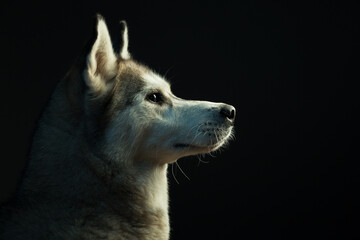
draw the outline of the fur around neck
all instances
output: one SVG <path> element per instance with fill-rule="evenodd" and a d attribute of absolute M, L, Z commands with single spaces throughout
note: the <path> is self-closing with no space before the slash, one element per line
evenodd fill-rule
<path fill-rule="evenodd" d="M 15 199 L 4 211 L 7 219 L 3 226 L 6 231 L 3 236 L 17 236 L 17 239 L 29 239 L 29 233 L 36 239 L 48 238 L 57 239 L 169 239 L 167 165 L 127 166 L 115 165 L 112 160 L 95 154 L 86 140 L 84 134 L 83 114 L 76 113 L 70 109 L 74 107 L 69 101 L 65 94 L 67 81 L 62 81 L 58 86 L 44 112 L 34 137 L 30 159 L 22 182 Z M 78 114 L 77 121 L 68 121 L 75 118 L 73 114 Z"/>

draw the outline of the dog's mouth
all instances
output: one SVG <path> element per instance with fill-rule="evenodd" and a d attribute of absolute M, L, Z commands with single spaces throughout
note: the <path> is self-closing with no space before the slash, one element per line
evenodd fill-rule
<path fill-rule="evenodd" d="M 178 149 L 179 150 L 194 150 L 200 152 L 198 153 L 205 152 L 210 152 L 214 150 L 220 146 L 222 144 L 218 142 L 218 143 L 206 145 L 197 145 L 193 144 L 179 143 L 174 144 L 174 148 Z"/>
<path fill-rule="evenodd" d="M 175 146 L 173 147 L 178 148 L 189 148 L 191 145 L 190 144 L 178 143 L 173 145 Z"/>
<path fill-rule="evenodd" d="M 208 129 L 199 129 L 200 133 L 202 133 L 201 138 L 196 139 L 197 141 L 192 140 L 190 143 L 186 141 L 176 142 L 173 144 L 173 148 L 180 152 L 188 154 L 193 155 L 204 153 L 209 153 L 218 149 L 228 141 L 231 137 L 232 132 L 232 128 L 223 129 L 217 128 L 211 131 Z M 206 133 L 206 136 L 203 135 Z"/>

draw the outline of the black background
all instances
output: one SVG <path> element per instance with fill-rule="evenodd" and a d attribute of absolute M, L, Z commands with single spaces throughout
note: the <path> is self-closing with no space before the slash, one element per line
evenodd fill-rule
<path fill-rule="evenodd" d="M 53 89 L 69 68 L 91 34 L 93 18 L 97 11 L 104 16 L 112 33 L 116 32 L 119 20 L 126 19 L 129 27 L 130 51 L 135 58 L 169 78 L 174 93 L 183 98 L 226 102 L 237 107 L 236 138 L 224 151 L 201 159 L 207 163 L 199 162 L 197 157 L 182 159 L 178 162 L 191 181 L 187 180 L 178 168 L 173 170 L 179 185 L 169 171 L 172 239 L 294 239 L 327 238 L 350 239 L 359 237 L 358 192 L 359 169 L 355 163 L 359 161 L 358 146 L 358 122 L 355 116 L 358 112 L 359 46 L 357 16 L 360 10 L 355 4 L 342 1 L 296 1 L 292 4 L 268 1 L 208 2 L 176 3 L 111 1 L 14 2 L 0 6 L 0 20 L 1 142 L 1 200 L 5 201 L 11 194 L 25 162 L 35 124 Z"/>

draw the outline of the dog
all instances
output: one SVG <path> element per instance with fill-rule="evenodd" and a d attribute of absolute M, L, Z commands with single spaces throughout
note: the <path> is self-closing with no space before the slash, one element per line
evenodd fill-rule
<path fill-rule="evenodd" d="M 170 84 L 161 76 L 133 59 L 128 50 L 128 29 L 125 21 L 121 21 L 120 51 L 115 53 L 105 20 L 101 15 L 97 15 L 93 37 L 88 46 L 65 77 L 57 86 L 39 121 L 33 140 L 26 170 L 13 200 L 2 208 L 0 230 L 0 238 L 8 240 L 51 239 L 77 239 L 95 240 L 102 239 L 169 239 L 170 232 L 168 210 L 168 193 L 167 166 L 186 156 L 209 153 L 223 147 L 233 135 L 233 129 L 236 112 L 233 106 L 222 103 L 184 100 L 175 96 L 171 91 Z"/>

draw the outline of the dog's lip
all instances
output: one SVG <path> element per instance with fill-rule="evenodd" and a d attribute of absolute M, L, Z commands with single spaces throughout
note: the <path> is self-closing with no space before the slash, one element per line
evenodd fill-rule
<path fill-rule="evenodd" d="M 182 143 L 177 143 L 173 145 L 175 146 L 173 147 L 178 148 L 188 148 L 193 145 Z"/>
<path fill-rule="evenodd" d="M 181 143 L 178 143 L 174 144 L 174 147 L 180 149 L 205 149 L 209 151 L 213 151 L 211 150 L 214 149 L 218 147 L 219 143 L 217 143 L 209 145 L 201 145 L 191 144 Z"/>

